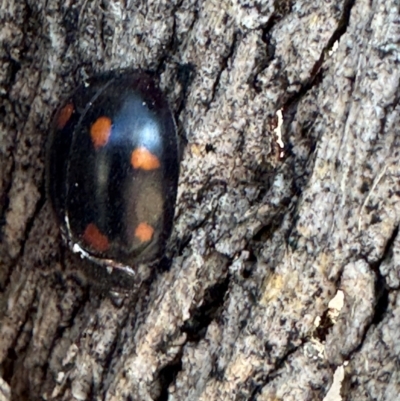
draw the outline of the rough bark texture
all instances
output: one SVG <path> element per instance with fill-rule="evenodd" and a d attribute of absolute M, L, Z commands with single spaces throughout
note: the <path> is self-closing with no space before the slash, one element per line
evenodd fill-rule
<path fill-rule="evenodd" d="M 247 1 L 243 0 L 85 1 L 2 0 L 0 7 L 0 117 L 0 262 L 0 363 L 0 400 L 252 400 L 256 401 L 322 400 L 330 388 L 336 367 L 344 365 L 343 400 L 400 400 L 400 221 L 399 4 L 397 0 L 327 0 Z M 175 225 L 167 257 L 160 266 L 140 271 L 141 283 L 132 283 L 114 273 L 111 277 L 64 248 L 44 190 L 45 145 L 54 108 L 76 85 L 95 73 L 122 68 L 140 68 L 155 72 L 176 116 L 183 149 Z M 329 319 L 329 302 L 340 288 L 344 293 L 344 305 L 336 322 Z M 277 110 L 283 110 L 282 134 L 285 145 L 283 158 L 275 134 Z M 322 324 L 317 328 L 314 322 L 320 316 Z"/>

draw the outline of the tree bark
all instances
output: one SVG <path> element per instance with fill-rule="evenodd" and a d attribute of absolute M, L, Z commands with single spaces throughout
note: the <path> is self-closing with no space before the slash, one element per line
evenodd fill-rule
<path fill-rule="evenodd" d="M 3 0 L 0 6 L 1 97 L 0 146 L 0 361 L 0 400 L 295 400 L 323 400 L 330 389 L 336 369 L 345 368 L 341 394 L 344 400 L 400 400 L 400 284 L 399 53 L 399 2 L 394 0 L 286 1 L 85 1 L 72 2 Z M 165 259 L 156 266 L 144 266 L 138 273 L 139 280 L 132 281 L 115 271 L 111 275 L 71 252 L 63 245 L 45 189 L 45 146 L 55 109 L 74 87 L 92 75 L 115 69 L 144 69 L 156 74 L 175 116 L 183 150 L 174 228 Z M 339 292 L 345 301 L 336 319 L 329 303 Z M 277 129 L 277 111 L 282 110 L 283 124 Z"/>

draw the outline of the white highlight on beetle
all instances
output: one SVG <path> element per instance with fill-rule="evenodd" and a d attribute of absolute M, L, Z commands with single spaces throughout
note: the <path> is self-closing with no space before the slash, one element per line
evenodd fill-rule
<path fill-rule="evenodd" d="M 79 244 L 75 243 L 74 243 L 72 247 L 73 252 L 76 253 L 80 254 L 81 258 L 83 258 L 85 257 L 90 259 L 90 254 L 83 249 Z"/>

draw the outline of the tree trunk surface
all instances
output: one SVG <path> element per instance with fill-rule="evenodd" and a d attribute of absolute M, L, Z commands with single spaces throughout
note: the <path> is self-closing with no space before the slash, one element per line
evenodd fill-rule
<path fill-rule="evenodd" d="M 3 0 L 0 6 L 1 97 L 0 118 L 0 400 L 206 400 L 298 401 L 303 400 L 400 400 L 400 184 L 399 59 L 400 35 L 399 2 L 395 0 L 294 0 L 253 2 L 241 0 L 79 1 Z M 73 253 L 63 244 L 45 188 L 45 150 L 54 111 L 74 88 L 93 74 L 122 69 L 142 69 L 155 73 L 176 117 L 182 155 L 174 228 L 165 258 L 155 266 L 141 266 L 135 280 L 97 266 Z M 340 394 L 329 393 L 335 375 L 343 374 Z M 329 302 L 342 296 L 343 304 L 335 307 Z M 278 126 L 277 111 L 282 112 L 283 122 Z"/>

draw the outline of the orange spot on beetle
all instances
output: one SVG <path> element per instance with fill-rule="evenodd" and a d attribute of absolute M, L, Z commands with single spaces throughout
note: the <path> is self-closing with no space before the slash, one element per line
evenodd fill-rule
<path fill-rule="evenodd" d="M 110 136 L 111 132 L 112 122 L 110 118 L 103 116 L 97 119 L 90 128 L 90 132 L 91 138 L 95 148 L 97 149 L 106 145 Z"/>
<path fill-rule="evenodd" d="M 100 252 L 102 252 L 106 251 L 109 247 L 109 242 L 107 237 L 103 234 L 100 231 L 95 224 L 91 223 L 90 222 L 86 228 L 83 235 L 83 238 L 91 247 Z"/>
<path fill-rule="evenodd" d="M 158 158 L 148 150 L 144 147 L 138 147 L 132 152 L 131 157 L 131 164 L 134 169 L 153 170 L 160 167 L 160 162 Z"/>
<path fill-rule="evenodd" d="M 62 130 L 65 126 L 69 120 L 74 110 L 74 107 L 72 103 L 69 103 L 63 107 L 59 112 L 58 114 L 56 123 L 57 129 Z"/>
<path fill-rule="evenodd" d="M 153 236 L 154 232 L 154 230 L 151 226 L 144 222 L 141 222 L 137 227 L 135 231 L 135 236 L 142 242 L 146 242 L 151 240 Z"/>

